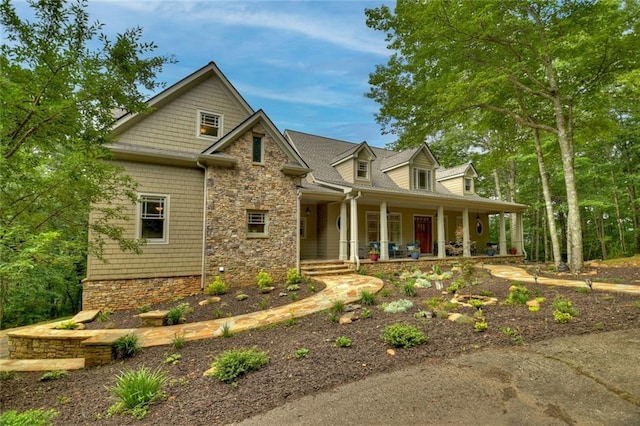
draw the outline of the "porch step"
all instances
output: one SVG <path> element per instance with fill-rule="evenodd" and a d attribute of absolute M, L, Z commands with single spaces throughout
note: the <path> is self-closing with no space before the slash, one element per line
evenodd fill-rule
<path fill-rule="evenodd" d="M 307 276 L 328 275 L 339 275 L 348 274 L 353 272 L 349 265 L 342 261 L 332 260 L 328 260 L 326 261 L 313 261 L 301 262 L 300 270 L 302 274 Z"/>

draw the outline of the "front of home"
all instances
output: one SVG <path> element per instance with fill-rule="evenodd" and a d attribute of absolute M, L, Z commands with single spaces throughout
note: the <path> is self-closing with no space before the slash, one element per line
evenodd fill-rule
<path fill-rule="evenodd" d="M 471 256 L 486 252 L 489 236 L 489 215 L 499 215 L 498 255 L 507 255 L 505 220 L 507 213 L 517 229 L 509 245 L 523 255 L 521 215 L 526 206 L 479 197 L 473 190 L 477 172 L 471 163 L 445 170 L 426 145 L 399 152 L 287 130 L 283 135 L 262 110 L 254 111 L 212 62 L 149 100 L 150 111 L 144 114 L 125 114 L 116 121 L 113 132 L 117 142 L 109 146 L 117 163 L 138 183 L 138 204 L 121 203 L 131 220 L 121 222 L 125 237 L 143 240 L 142 254 L 123 253 L 115 242 L 106 244 L 103 261 L 90 255 L 83 291 L 83 309 L 110 307 L 127 308 L 197 293 L 218 274 L 230 287 L 252 285 L 259 270 L 267 271 L 277 280 L 283 280 L 288 269 L 300 267 L 300 261 L 327 259 L 341 260 L 357 268 L 372 246 L 380 250 L 380 262 L 409 258 L 408 246 L 415 243 L 422 255 L 441 260 L 451 255 Z"/>

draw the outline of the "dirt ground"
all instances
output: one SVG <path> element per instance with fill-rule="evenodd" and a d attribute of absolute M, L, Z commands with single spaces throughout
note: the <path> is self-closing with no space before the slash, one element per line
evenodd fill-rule
<path fill-rule="evenodd" d="M 625 294 L 583 290 L 527 284 L 530 296 L 545 298 L 537 312 L 530 311 L 526 306 L 504 304 L 513 282 L 493 277 L 483 270 L 474 269 L 474 283 L 462 289 L 459 293 L 490 295 L 498 300 L 498 304 L 483 306 L 482 313 L 488 326 L 485 332 L 475 332 L 473 323 L 455 323 L 441 315 L 437 311 L 458 312 L 473 318 L 476 308 L 469 307 L 432 309 L 423 302 L 434 297 L 451 298 L 435 288 L 418 288 L 415 296 L 405 296 L 402 280 L 396 275 L 383 277 L 385 285 L 373 306 L 363 306 L 354 310 L 359 319 L 344 325 L 333 322 L 326 311 L 286 323 L 223 338 L 190 342 L 180 349 L 168 346 L 145 349 L 131 359 L 115 362 L 111 365 L 71 372 L 67 377 L 52 381 L 40 381 L 41 373 L 17 373 L 0 381 L 1 410 L 11 409 L 54 408 L 60 412 L 54 423 L 60 425 L 83 425 L 93 423 L 107 425 L 140 424 L 171 425 L 181 424 L 202 425 L 234 423 L 282 405 L 290 401 L 384 372 L 394 371 L 432 359 L 453 358 L 460 354 L 529 344 L 551 338 L 626 329 L 640 326 L 640 297 Z M 106 418 L 107 408 L 116 401 L 107 388 L 113 385 L 118 373 L 143 367 L 166 370 L 170 379 L 164 400 L 152 406 L 147 416 L 141 421 L 125 416 Z M 188 322 L 242 313 L 289 302 L 292 297 L 302 298 L 312 293 L 305 282 L 294 296 L 281 285 L 266 296 L 253 289 L 244 289 L 249 299 L 239 302 L 234 291 L 224 295 L 219 303 L 199 305 L 206 295 L 171 302 L 168 307 L 187 302 L 195 310 L 186 316 Z M 225 350 L 252 347 L 269 352 L 270 363 L 265 367 L 240 378 L 235 386 L 204 376 L 214 358 Z M 410 323 L 428 335 L 429 343 L 412 349 L 395 349 L 392 354 L 380 336 L 385 326 L 394 323 Z M 605 267 L 589 270 L 591 280 L 640 285 L 640 267 Z M 559 296 L 569 299 L 579 315 L 565 325 L 554 322 L 552 303 Z M 93 323 L 90 327 L 134 327 L 138 325 L 134 311 L 118 311 L 106 321 Z M 404 313 L 384 313 L 380 305 L 399 299 L 411 300 L 414 306 Z M 353 340 L 349 348 L 335 347 L 335 339 L 341 335 Z M 293 353 L 302 348 L 309 349 L 307 357 L 297 360 Z M 175 364 L 165 363 L 167 356 L 180 353 L 181 359 Z M 430 311 L 434 315 L 430 319 L 415 315 L 420 311 Z M 460 275 L 459 271 L 443 284 L 445 289 Z M 540 275 L 555 276 L 541 265 Z M 370 316 L 363 319 L 363 308 L 369 309 Z M 507 328 L 512 331 L 511 336 L 504 333 Z"/>

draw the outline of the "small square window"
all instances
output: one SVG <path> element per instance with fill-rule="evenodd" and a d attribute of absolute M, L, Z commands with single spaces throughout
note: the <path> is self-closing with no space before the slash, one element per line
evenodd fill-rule
<path fill-rule="evenodd" d="M 253 136 L 252 155 L 252 161 L 255 163 L 263 163 L 263 138 L 260 136 Z"/>
<path fill-rule="evenodd" d="M 426 169 L 414 168 L 413 183 L 414 189 L 425 190 L 431 190 L 431 170 Z"/>
<path fill-rule="evenodd" d="M 465 178 L 464 183 L 465 181 L 465 192 L 472 192 L 473 185 L 472 180 L 471 178 Z"/>
<path fill-rule="evenodd" d="M 219 138 L 221 134 L 222 120 L 222 116 L 216 114 L 200 111 L 199 114 L 199 126 L 198 135 L 204 137 Z"/>
<path fill-rule="evenodd" d="M 163 243 L 167 242 L 167 196 L 141 195 L 139 201 L 139 238 L 145 239 L 149 243 Z"/>
<path fill-rule="evenodd" d="M 248 236 L 264 236 L 268 235 L 268 216 L 267 212 L 261 211 L 247 211 L 247 230 Z"/>
<path fill-rule="evenodd" d="M 369 179 L 369 163 L 366 161 L 358 161 L 357 166 L 357 177 L 360 179 Z"/>

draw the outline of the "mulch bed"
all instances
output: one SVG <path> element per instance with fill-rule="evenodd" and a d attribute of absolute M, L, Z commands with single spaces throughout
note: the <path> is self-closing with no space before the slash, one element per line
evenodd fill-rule
<path fill-rule="evenodd" d="M 54 421 L 59 425 L 78 425 L 95 424 L 108 425 L 139 424 L 172 425 L 182 424 L 197 425 L 225 424 L 239 421 L 306 395 L 328 390 L 336 386 L 372 375 L 487 348 L 513 347 L 519 343 L 502 331 L 507 327 L 517 332 L 525 344 L 556 337 L 633 328 L 640 326 L 640 296 L 594 290 L 579 292 L 571 288 L 526 284 L 531 295 L 545 298 L 538 312 L 530 312 L 526 306 L 498 304 L 482 308 L 489 328 L 484 332 L 474 332 L 474 324 L 458 324 L 436 315 L 431 319 L 415 317 L 416 312 L 429 309 L 423 302 L 429 298 L 445 296 L 433 287 L 425 289 L 419 288 L 415 297 L 406 297 L 401 284 L 392 277 L 385 277 L 385 288 L 378 294 L 376 305 L 368 307 L 371 316 L 342 326 L 330 320 L 328 311 L 283 324 L 237 334 L 232 337 L 189 342 L 180 350 L 168 346 L 145 349 L 132 358 L 105 366 L 70 372 L 69 376 L 53 381 L 38 381 L 43 373 L 17 373 L 0 381 L 1 410 L 11 409 L 54 408 L 61 413 Z M 107 408 L 116 401 L 107 388 L 114 385 L 116 375 L 125 370 L 143 367 L 168 371 L 170 383 L 165 389 L 167 398 L 151 407 L 147 416 L 141 421 L 125 416 L 106 418 Z M 253 347 L 267 351 L 270 358 L 268 365 L 239 379 L 236 387 L 203 375 L 215 357 L 227 349 Z M 224 315 L 234 315 L 258 308 L 263 295 L 257 292 L 240 303 L 233 292 L 224 296 L 219 305 L 197 305 L 203 296 L 172 302 L 168 307 L 188 301 L 194 310 L 186 320 L 211 319 L 213 309 L 221 309 Z M 395 349 L 393 356 L 380 336 L 385 326 L 398 322 L 415 325 L 429 337 L 428 344 L 410 349 Z M 484 294 L 490 293 L 501 302 L 507 299 L 512 282 L 493 277 L 483 270 L 475 270 L 474 277 L 479 284 L 462 289 L 461 293 Z M 590 277 L 594 281 L 638 284 L 640 268 L 625 267 L 621 268 L 600 268 Z M 580 315 L 566 324 L 554 323 L 552 302 L 558 295 L 570 300 Z M 390 314 L 382 311 L 379 305 L 399 299 L 410 299 L 415 305 L 405 313 Z M 115 312 L 108 320 L 116 327 L 136 327 L 134 311 Z M 278 296 L 282 289 L 278 288 L 268 295 L 270 307 L 289 302 L 291 296 Z M 338 348 L 334 343 L 338 336 L 348 336 L 353 342 L 350 348 Z M 176 353 L 182 356 L 175 365 L 165 363 L 167 356 Z M 301 348 L 310 349 L 306 358 L 296 359 L 294 353 Z M 458 308 L 459 312 L 473 317 L 475 308 Z M 302 284 L 298 295 L 310 294 L 306 284 Z M 96 323 L 90 327 L 104 327 L 106 323 Z M 362 308 L 355 311 L 362 317 Z"/>

